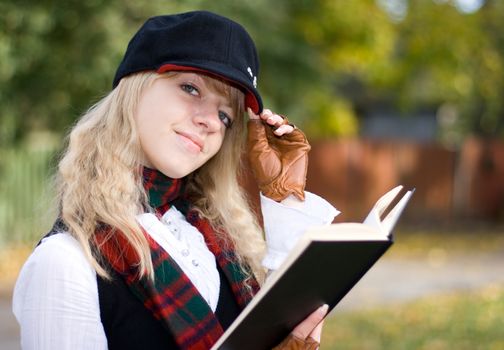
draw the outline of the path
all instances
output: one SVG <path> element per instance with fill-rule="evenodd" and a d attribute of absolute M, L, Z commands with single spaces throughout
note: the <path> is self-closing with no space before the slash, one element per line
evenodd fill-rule
<path fill-rule="evenodd" d="M 410 301 L 420 297 L 440 293 L 444 293 L 456 290 L 471 290 L 495 283 L 504 285 L 504 247 L 500 253 L 486 254 L 475 254 L 471 256 L 456 256 L 439 261 L 427 261 L 391 259 L 383 258 L 372 268 L 336 308 L 333 314 L 359 309 L 370 308 L 380 304 L 390 304 Z"/>

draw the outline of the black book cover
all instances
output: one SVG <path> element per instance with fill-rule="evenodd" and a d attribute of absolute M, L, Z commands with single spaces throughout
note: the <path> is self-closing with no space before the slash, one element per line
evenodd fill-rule
<path fill-rule="evenodd" d="M 295 327 L 316 309 L 326 303 L 331 311 L 387 250 L 393 243 L 391 232 L 414 190 L 404 191 L 403 186 L 398 186 L 381 197 L 370 212 L 364 223 L 343 223 L 309 229 L 292 250 L 289 256 L 279 269 L 272 274 L 251 302 L 227 330 L 212 349 L 229 350 L 269 350 L 280 343 Z"/>

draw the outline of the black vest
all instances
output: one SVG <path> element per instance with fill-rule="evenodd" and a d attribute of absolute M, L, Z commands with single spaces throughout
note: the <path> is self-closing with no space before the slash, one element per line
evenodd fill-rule
<path fill-rule="evenodd" d="M 101 322 L 102 322 L 107 339 L 109 350 L 117 349 L 124 350 L 147 349 L 151 350 L 162 349 L 178 349 L 173 336 L 163 323 L 154 318 L 151 312 L 145 308 L 141 300 L 132 293 L 122 278 L 112 271 L 112 281 L 108 281 L 97 275 L 97 280 Z M 217 263 L 220 279 L 220 290 L 218 303 L 215 315 L 225 331 L 241 311 L 235 299 L 230 284 Z M 65 230 L 61 223 L 57 221 L 45 238 Z"/>

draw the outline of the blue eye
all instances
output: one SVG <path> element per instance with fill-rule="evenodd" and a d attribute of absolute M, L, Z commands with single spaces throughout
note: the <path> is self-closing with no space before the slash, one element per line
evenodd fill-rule
<path fill-rule="evenodd" d="M 181 87 L 182 90 L 192 95 L 199 95 L 199 90 L 194 86 L 190 84 L 182 84 Z"/>
<path fill-rule="evenodd" d="M 232 120 L 230 116 L 224 112 L 220 111 L 219 112 L 219 119 L 222 121 L 226 128 L 230 128 L 232 125 Z"/>

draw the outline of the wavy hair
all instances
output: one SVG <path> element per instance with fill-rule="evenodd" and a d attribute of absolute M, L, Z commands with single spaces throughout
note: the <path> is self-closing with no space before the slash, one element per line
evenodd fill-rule
<path fill-rule="evenodd" d="M 124 77 L 115 89 L 88 110 L 75 125 L 69 135 L 67 148 L 59 163 L 57 178 L 58 199 L 62 218 L 70 234 L 78 240 L 91 264 L 101 277 L 110 278 L 101 261 L 93 254 L 94 234 L 98 225 L 105 224 L 113 228 L 108 238 L 111 239 L 115 230 L 121 231 L 139 258 L 138 270 L 141 277 L 146 273 L 150 279 L 155 277 L 148 243 L 136 219 L 137 215 L 149 208 L 147 195 L 144 189 L 141 168 L 142 152 L 136 129 L 134 115 L 143 92 L 160 75 L 153 72 L 143 72 Z M 260 262 L 264 254 L 265 246 L 262 231 L 250 209 L 246 196 L 238 181 L 238 176 L 245 135 L 243 92 L 225 82 L 204 76 L 211 88 L 229 97 L 236 116 L 231 128 L 227 130 L 222 146 L 218 153 L 204 165 L 188 176 L 187 188 L 193 199 L 193 204 L 203 217 L 208 219 L 217 233 L 226 231 L 234 247 L 243 271 L 249 277 L 253 274 L 261 284 L 265 277 L 265 272 Z M 177 72 L 164 73 L 170 77 Z"/>

